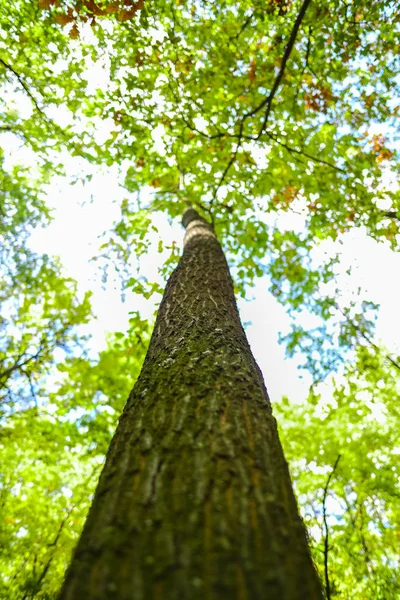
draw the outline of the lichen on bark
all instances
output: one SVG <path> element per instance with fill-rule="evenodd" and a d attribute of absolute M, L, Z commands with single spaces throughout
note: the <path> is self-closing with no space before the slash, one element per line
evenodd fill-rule
<path fill-rule="evenodd" d="M 110 447 L 90 512 L 61 592 L 60 600 L 162 600 L 320 600 L 322 592 L 308 549 L 305 529 L 299 515 L 270 403 L 261 373 L 253 357 L 239 317 L 228 267 L 222 249 L 209 224 L 190 208 L 182 219 L 187 230 L 183 256 L 167 284 L 142 371 L 129 397 Z"/>

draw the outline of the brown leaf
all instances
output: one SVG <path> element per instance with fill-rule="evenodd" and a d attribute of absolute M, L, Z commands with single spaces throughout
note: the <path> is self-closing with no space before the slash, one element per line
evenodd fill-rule
<path fill-rule="evenodd" d="M 57 14 L 56 16 L 55 14 L 54 20 L 59 24 L 63 26 L 67 25 L 68 24 L 74 20 L 74 18 L 65 14 Z"/>
<path fill-rule="evenodd" d="M 87 10 L 90 15 L 99 16 L 104 16 L 106 13 L 106 11 L 102 9 L 92 0 L 84 0 L 84 4 Z"/>
<path fill-rule="evenodd" d="M 125 10 L 121 10 L 118 15 L 118 20 L 120 21 L 124 21 L 129 20 L 133 18 L 135 14 L 135 10 L 131 9 L 132 10 L 128 10 L 124 9 Z"/>
<path fill-rule="evenodd" d="M 47 9 L 54 5 L 57 6 L 61 5 L 60 4 L 59 0 L 38 0 L 38 7 L 42 9 Z"/>
<path fill-rule="evenodd" d="M 254 59 L 251 63 L 250 67 L 249 76 L 250 81 L 252 84 L 256 77 L 256 62 Z"/>
<path fill-rule="evenodd" d="M 119 5 L 113 1 L 106 6 L 105 11 L 107 14 L 111 14 L 115 13 L 119 11 Z"/>
<path fill-rule="evenodd" d="M 79 32 L 78 28 L 76 24 L 74 24 L 69 33 L 69 37 L 72 39 L 76 39 L 79 38 Z"/>
<path fill-rule="evenodd" d="M 144 55 L 139 52 L 138 52 L 135 57 L 135 61 L 138 66 L 140 66 L 144 63 L 145 59 L 144 60 Z"/>
<path fill-rule="evenodd" d="M 117 126 L 120 123 L 124 115 L 124 113 L 120 111 L 115 111 L 114 114 L 114 122 Z"/>
<path fill-rule="evenodd" d="M 371 109 L 376 99 L 376 94 L 374 93 L 365 96 L 365 106 L 368 108 L 366 109 Z"/>
<path fill-rule="evenodd" d="M 137 2 L 128 1 L 130 2 L 125 1 L 125 5 L 129 5 L 132 7 L 130 8 L 121 10 L 117 18 L 121 21 L 132 19 L 137 11 L 144 7 L 144 0 L 137 0 Z"/>
<path fill-rule="evenodd" d="M 372 139 L 373 152 L 375 153 L 378 164 L 385 160 L 389 160 L 393 156 L 394 152 L 385 146 L 386 142 L 386 138 L 383 135 L 379 134 L 373 136 Z"/>

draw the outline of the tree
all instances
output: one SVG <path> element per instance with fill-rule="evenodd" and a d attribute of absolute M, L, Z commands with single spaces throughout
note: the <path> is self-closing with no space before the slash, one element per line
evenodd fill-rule
<path fill-rule="evenodd" d="M 51 385 L 40 380 L 41 386 L 35 385 L 35 392 L 40 402 L 38 408 L 33 401 L 23 404 L 23 410 L 3 416 L 0 437 L 0 503 L 4 517 L 0 523 L 0 597 L 9 600 L 55 599 L 57 595 L 74 546 L 82 529 L 107 448 L 131 386 L 131 378 L 139 374 L 144 351 L 148 341 L 147 324 L 133 314 L 128 332 L 110 337 L 108 348 L 93 358 L 71 351 L 64 361 L 56 365 L 48 359 L 45 364 L 51 375 Z"/>
<path fill-rule="evenodd" d="M 132 371 L 136 372 L 143 349 L 136 341 L 136 324 L 124 339 L 116 337 L 98 358 L 68 356 L 63 365 L 56 365 L 54 349 L 76 347 L 75 329 L 63 330 L 71 313 L 75 325 L 83 316 L 74 299 L 73 283 L 58 280 L 59 264 L 51 260 L 41 269 L 42 258 L 20 249 L 21 227 L 14 228 L 34 190 L 32 222 L 48 210 L 42 199 L 48 182 L 65 173 L 70 183 L 89 180 L 99 164 L 118 171 L 126 192 L 118 222 L 111 224 L 100 251 L 105 264 L 118 267 L 124 291 L 149 295 L 159 287 L 132 270 L 132 258 L 147 251 L 154 212 L 178 219 L 188 198 L 193 206 L 210 218 L 232 269 L 236 292 L 244 294 L 256 277 L 265 275 L 272 293 L 294 316 L 294 329 L 286 339 L 289 354 L 301 351 L 316 383 L 354 358 L 354 347 L 373 338 L 374 319 L 362 291 L 353 307 L 343 304 L 334 284 L 339 256 L 330 240 L 344 241 L 349 231 L 360 230 L 396 250 L 399 244 L 398 137 L 399 94 L 398 11 L 397 2 L 278 0 L 216 0 L 181 0 L 177 2 L 39 0 L 35 2 L 0 2 L 1 31 L 0 42 L 0 134 L 8 163 L 17 145 L 23 146 L 22 163 L 32 163 L 41 174 L 36 187 L 37 173 L 23 169 L 9 170 L 1 183 L 11 210 L 0 203 L 7 245 L 0 262 L 17 283 L 18 296 L 29 300 L 11 314 L 3 310 L 0 324 L 3 404 L 17 413 L 2 415 L 1 461 L 1 498 L 10 517 L 2 526 L 0 594 L 13 600 L 53 597 L 90 497 L 92 485 L 78 480 L 77 472 L 102 459 Z M 393 594 L 391 557 L 385 557 L 384 541 L 393 542 L 394 533 L 380 525 L 397 519 L 392 500 L 365 500 L 360 471 L 351 471 L 358 497 L 341 517 L 342 537 L 329 523 L 329 538 L 335 546 L 329 555 L 333 594 L 343 599 L 350 593 L 362 600 Z M 313 444 L 296 445 L 288 432 L 283 438 L 296 475 L 301 469 L 298 456 L 314 451 L 305 479 L 294 478 L 305 510 L 321 500 L 337 457 L 329 422 L 314 415 L 315 384 L 302 419 L 302 434 L 312 437 Z M 34 336 L 16 336 L 15 320 L 24 331 L 46 286 L 49 301 L 47 314 L 36 315 Z M 343 521 L 362 529 L 374 568 L 359 566 L 362 543 L 351 538 Z M 344 451 L 327 489 L 327 520 L 332 491 L 348 468 Z M 280 424 L 299 435 L 290 423 L 297 415 L 294 397 Z M 320 322 L 309 332 L 301 320 L 301 312 L 314 313 Z M 177 244 L 172 244 L 164 275 L 178 262 Z M 364 445 L 355 441 L 354 463 L 362 463 Z M 54 328 L 57 332 L 49 346 L 41 344 L 44 332 Z M 1 295 L 9 299 L 14 287 L 7 276 Z M 74 310 L 60 306 L 65 287 Z M 312 545 L 317 564 L 321 556 L 321 539 Z M 380 532 L 371 550 L 368 536 L 373 528 Z M 324 529 L 318 516 L 308 524 Z M 394 444 L 394 435 L 388 441 L 388 455 Z M 80 485 L 87 492 L 81 503 Z M 41 411 L 35 410 L 35 394 Z"/>
<path fill-rule="evenodd" d="M 39 187 L 43 182 L 40 176 L 36 182 L 29 170 L 15 166 L 9 170 L 5 168 L 4 158 L 0 153 L 0 233 L 2 240 L 0 263 L 0 306 L 1 310 L 0 329 L 0 420 L 16 411 L 37 405 L 36 393 L 54 361 L 54 351 L 62 349 L 67 352 L 78 342 L 76 327 L 88 322 L 91 312 L 89 291 L 85 293 L 83 298 L 79 298 L 76 282 L 63 276 L 60 262 L 45 255 L 39 256 L 29 248 L 29 238 L 32 228 L 47 222 L 49 215 Z"/>
<path fill-rule="evenodd" d="M 313 555 L 324 580 L 326 589 L 330 588 L 332 598 L 355 598 L 377 600 L 398 599 L 400 591 L 398 544 L 400 518 L 398 482 L 400 474 L 397 445 L 400 413 L 398 408 L 400 389 L 396 366 L 372 347 L 358 346 L 355 362 L 346 365 L 344 377 L 310 395 L 306 403 L 299 405 L 286 398 L 275 404 L 275 410 L 282 427 L 282 440 L 310 536 Z"/>
<path fill-rule="evenodd" d="M 108 454 L 91 509 L 61 594 L 60 599 L 85 598 L 215 598 L 322 598 L 319 583 L 308 549 L 305 530 L 300 518 L 267 393 L 240 322 L 226 260 L 211 227 L 192 208 L 182 217 L 186 230 L 184 254 L 167 285 L 143 367 L 126 405 Z"/>

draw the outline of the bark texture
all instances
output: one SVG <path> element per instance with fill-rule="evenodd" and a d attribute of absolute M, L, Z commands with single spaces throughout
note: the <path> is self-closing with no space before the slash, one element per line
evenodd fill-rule
<path fill-rule="evenodd" d="M 238 315 L 231 278 L 223 252 L 209 225 L 190 208 L 183 217 L 186 230 L 184 253 L 166 288 L 142 371 L 129 397 L 111 445 L 90 512 L 61 593 L 60 600 L 310 600 L 322 598 L 320 584 L 309 554 L 304 526 L 300 518 L 267 393 L 261 373 L 253 357 Z"/>

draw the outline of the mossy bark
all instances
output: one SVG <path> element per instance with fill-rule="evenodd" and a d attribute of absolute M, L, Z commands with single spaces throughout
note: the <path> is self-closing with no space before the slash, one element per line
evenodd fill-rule
<path fill-rule="evenodd" d="M 261 373 L 253 357 L 238 315 L 231 278 L 223 252 L 209 225 L 191 209 L 183 216 L 187 231 L 184 253 L 166 288 L 142 371 L 131 393 L 112 441 L 90 512 L 61 593 L 60 600 L 312 600 L 321 598 L 320 584 L 310 557 L 304 526 L 299 515 L 270 403 Z"/>

